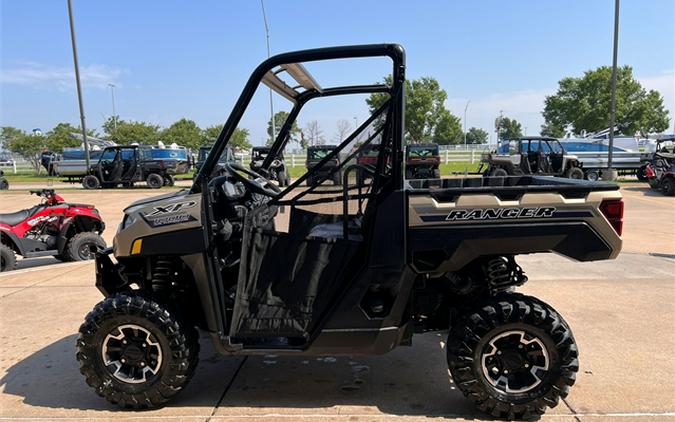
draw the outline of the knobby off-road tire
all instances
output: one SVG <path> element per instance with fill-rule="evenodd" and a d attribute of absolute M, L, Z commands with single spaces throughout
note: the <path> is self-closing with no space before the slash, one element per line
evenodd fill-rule
<path fill-rule="evenodd" d="M 62 253 L 58 257 L 60 260 L 69 262 L 72 261 L 80 261 L 93 259 L 97 250 L 105 249 L 106 243 L 100 235 L 92 232 L 82 232 L 76 234 L 69 239 Z"/>
<path fill-rule="evenodd" d="M 149 175 L 148 176 L 146 180 L 147 186 L 152 189 L 157 189 L 161 188 L 164 184 L 164 178 L 158 174 L 154 173 L 153 173 Z"/>
<path fill-rule="evenodd" d="M 667 177 L 662 179 L 661 186 L 661 191 L 664 195 L 669 196 L 674 196 L 675 194 L 675 179 L 671 177 Z"/>
<path fill-rule="evenodd" d="M 495 177 L 505 177 L 509 175 L 509 174 L 506 169 L 500 168 L 495 168 L 490 172 L 490 176 Z"/>
<path fill-rule="evenodd" d="M 125 408 L 139 409 L 154 408 L 163 405 L 179 393 L 188 383 L 194 374 L 198 361 L 199 349 L 198 334 L 195 328 L 183 321 L 157 303 L 139 296 L 119 294 L 99 303 L 86 317 L 79 330 L 80 335 L 77 341 L 77 359 L 80 364 L 80 372 L 85 376 L 87 384 L 95 389 L 96 393 L 110 402 Z M 139 346 L 138 341 L 144 342 Z"/>
<path fill-rule="evenodd" d="M 561 316 L 551 307 L 538 299 L 514 293 L 503 293 L 487 300 L 476 309 L 464 313 L 452 324 L 447 345 L 447 356 L 449 368 L 455 383 L 467 398 L 474 402 L 479 409 L 495 417 L 511 419 L 532 419 L 545 412 L 546 407 L 555 407 L 561 398 L 565 398 L 574 382 L 578 366 L 578 351 L 571 330 Z"/>
<path fill-rule="evenodd" d="M 96 176 L 92 175 L 86 175 L 82 180 L 82 184 L 85 189 L 98 189 L 101 185 L 99 180 Z"/>
<path fill-rule="evenodd" d="M 15 252 L 11 248 L 4 244 L 0 244 L 0 272 L 13 271 L 16 267 L 16 257 Z"/>

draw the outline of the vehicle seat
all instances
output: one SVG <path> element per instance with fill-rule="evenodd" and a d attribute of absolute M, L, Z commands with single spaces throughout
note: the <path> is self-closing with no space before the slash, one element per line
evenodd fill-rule
<path fill-rule="evenodd" d="M 40 211 L 47 207 L 44 205 L 38 205 L 33 207 L 16 212 L 12 213 L 0 214 L 0 223 L 5 224 L 10 226 L 14 226 L 20 223 L 30 216 L 35 214 Z"/>

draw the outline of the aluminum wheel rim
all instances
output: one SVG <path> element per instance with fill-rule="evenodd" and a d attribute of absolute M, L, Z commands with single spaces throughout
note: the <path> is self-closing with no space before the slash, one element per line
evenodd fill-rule
<path fill-rule="evenodd" d="M 150 331 L 136 324 L 125 324 L 117 327 L 110 332 L 103 341 L 102 350 L 103 363 L 114 378 L 126 383 L 137 384 L 147 382 L 149 373 L 151 378 L 158 374 L 162 364 L 163 357 L 161 345 Z M 139 359 L 129 359 L 128 354 L 129 347 L 140 347 L 145 357 Z M 142 341 L 141 345 L 137 346 L 138 342 Z"/>
<path fill-rule="evenodd" d="M 530 391 L 539 385 L 549 369 L 550 361 L 547 348 L 539 338 L 522 330 L 510 330 L 499 334 L 491 339 L 484 347 L 481 359 L 481 366 L 485 380 L 497 390 L 509 394 L 518 394 Z M 504 339 L 517 340 L 517 347 L 516 351 L 523 364 L 520 368 L 514 369 L 513 365 L 505 365 L 502 356 L 505 352 L 502 348 Z M 507 350 L 512 356 L 514 351 Z M 519 385 L 525 381 L 526 385 Z"/>

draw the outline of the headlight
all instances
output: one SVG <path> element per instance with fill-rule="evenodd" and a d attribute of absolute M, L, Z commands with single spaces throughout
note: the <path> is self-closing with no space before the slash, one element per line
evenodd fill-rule
<path fill-rule="evenodd" d="M 275 159 L 272 163 L 271 165 L 274 167 L 279 167 L 281 165 L 281 161 L 277 159 Z"/>
<path fill-rule="evenodd" d="M 136 219 L 131 215 L 126 214 L 123 219 L 118 229 L 118 233 L 119 232 L 125 229 L 136 221 Z"/>

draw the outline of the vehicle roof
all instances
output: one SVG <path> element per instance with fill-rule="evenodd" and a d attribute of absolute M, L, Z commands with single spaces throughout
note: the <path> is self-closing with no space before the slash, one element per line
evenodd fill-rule
<path fill-rule="evenodd" d="M 271 147 L 269 146 L 255 146 L 251 148 L 253 149 L 251 150 L 256 151 L 270 151 Z"/>
<path fill-rule="evenodd" d="M 439 144 L 433 143 L 419 143 L 415 144 L 410 144 L 409 143 L 408 148 L 430 148 L 430 147 L 434 148 L 439 146 Z"/>
<path fill-rule="evenodd" d="M 311 150 L 322 149 L 334 149 L 338 146 L 336 145 L 315 145 L 311 146 L 308 146 L 307 148 L 308 150 L 313 149 Z"/>

